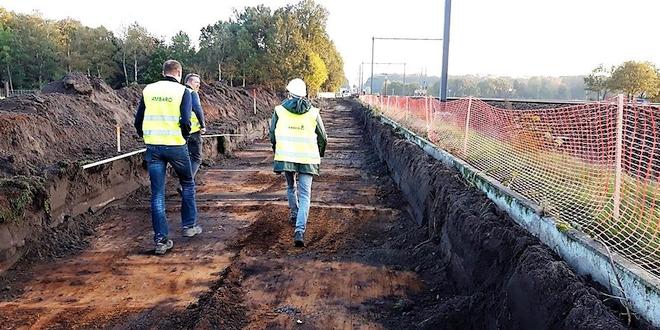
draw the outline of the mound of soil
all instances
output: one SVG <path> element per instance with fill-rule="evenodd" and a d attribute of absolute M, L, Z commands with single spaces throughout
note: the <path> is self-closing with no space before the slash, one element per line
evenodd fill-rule
<path fill-rule="evenodd" d="M 0 176 L 23 175 L 41 175 L 46 168 L 62 161 L 66 162 L 89 161 L 116 154 L 116 125 L 122 128 L 122 149 L 127 150 L 137 149 L 141 144 L 136 138 L 132 126 L 135 106 L 120 97 L 101 80 L 77 74 L 73 74 L 65 77 L 62 81 L 54 82 L 44 87 L 44 93 L 10 98 L 0 101 L 0 134 L 5 138 L 0 141 L 0 149 L 6 162 L 0 170 Z"/>
<path fill-rule="evenodd" d="M 16 175 L 40 175 L 44 169 L 61 161 L 70 162 L 88 162 L 116 155 L 116 127 L 120 126 L 122 150 L 133 150 L 143 147 L 133 128 L 134 113 L 141 95 L 142 86 L 132 86 L 114 91 L 100 79 L 72 72 L 61 80 L 46 85 L 39 94 L 8 98 L 0 102 L 0 135 L 7 138 L 0 140 L 0 177 Z M 248 122 L 262 121 L 270 116 L 273 107 L 279 100 L 276 94 L 260 89 L 249 90 L 231 87 L 218 83 L 202 85 L 200 94 L 205 113 L 209 133 L 232 132 L 234 128 Z M 253 90 L 257 98 L 257 114 L 253 113 Z"/>
<path fill-rule="evenodd" d="M 256 123 L 258 120 L 269 119 L 275 105 L 279 103 L 281 99 L 278 95 L 270 91 L 259 88 L 255 88 L 247 89 L 232 87 L 216 82 L 209 83 L 211 84 L 203 83 L 200 87 L 200 98 L 204 112 L 208 133 L 233 133 L 235 128 L 247 122 Z M 253 97 L 256 97 L 257 114 L 254 113 Z"/>

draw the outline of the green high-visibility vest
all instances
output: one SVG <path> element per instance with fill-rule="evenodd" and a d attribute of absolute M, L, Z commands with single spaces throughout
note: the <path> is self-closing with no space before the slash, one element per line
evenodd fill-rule
<path fill-rule="evenodd" d="M 200 131 L 201 129 L 201 125 L 195 113 L 193 109 L 193 111 L 191 111 L 191 129 L 190 133 L 195 133 Z M 193 89 L 187 87 L 191 94 L 191 95 L 191 97 L 195 97 L 192 95 L 192 93 L 198 93 L 193 90 Z"/>
<path fill-rule="evenodd" d="M 145 106 L 145 113 L 142 127 L 145 144 L 156 145 L 184 145 L 186 142 L 182 135 L 179 122 L 181 113 L 180 108 L 184 93 L 186 87 L 178 83 L 170 81 L 160 81 L 146 86 L 143 91 L 143 95 Z"/>
<path fill-rule="evenodd" d="M 279 105 L 275 109 L 278 119 L 275 130 L 276 147 L 274 160 L 279 161 L 284 161 L 302 164 L 320 164 L 321 160 L 317 143 L 317 136 L 316 132 L 317 122 L 317 118 L 319 114 L 319 109 L 313 107 L 307 112 L 303 114 L 295 114 L 288 111 L 283 106 Z"/>

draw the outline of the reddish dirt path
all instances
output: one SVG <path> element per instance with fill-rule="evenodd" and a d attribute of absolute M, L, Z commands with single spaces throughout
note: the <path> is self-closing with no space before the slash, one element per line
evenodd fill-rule
<path fill-rule="evenodd" d="M 335 104 L 323 112 L 330 138 L 327 156 L 322 167 L 322 175 L 314 181 L 311 214 L 306 235 L 307 247 L 300 250 L 292 246 L 292 229 L 286 222 L 287 211 L 283 178 L 272 173 L 270 145 L 264 141 L 255 143 L 202 173 L 198 191 L 199 220 L 206 231 L 199 237 L 184 240 L 178 229 L 179 199 L 174 195 L 168 196 L 168 212 L 175 245 L 173 251 L 162 257 L 151 255 L 151 230 L 147 191 L 141 191 L 109 208 L 103 213 L 89 247 L 75 254 L 46 263 L 36 264 L 16 274 L 14 293 L 0 302 L 0 328 L 106 328 L 180 327 L 191 328 L 349 328 L 378 329 L 387 324 L 379 306 L 390 300 L 395 308 L 407 308 L 408 298 L 425 288 L 424 282 L 407 266 L 413 257 L 400 248 L 407 241 L 397 242 L 395 233 L 411 223 L 402 210 L 405 206 L 379 160 L 371 151 L 349 109 Z"/>

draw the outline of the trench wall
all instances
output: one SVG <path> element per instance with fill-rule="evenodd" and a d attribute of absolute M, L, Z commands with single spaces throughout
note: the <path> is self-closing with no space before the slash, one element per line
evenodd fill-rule
<path fill-rule="evenodd" d="M 620 319 L 597 297 L 599 293 L 578 277 L 568 264 L 580 274 L 589 274 L 573 264 L 589 265 L 595 258 L 592 245 L 579 250 L 584 254 L 567 258 L 556 244 L 568 246 L 579 244 L 582 238 L 573 233 L 563 234 L 547 219 L 541 219 L 532 207 L 528 207 L 523 197 L 505 191 L 495 182 L 483 176 L 471 167 L 394 122 L 373 112 L 357 102 L 352 102 L 353 112 L 361 121 L 379 156 L 387 165 L 391 175 L 410 205 L 410 212 L 418 224 L 427 226 L 439 240 L 440 262 L 448 272 L 450 280 L 459 292 L 472 296 L 476 292 L 486 293 L 485 315 L 481 326 L 500 328 L 623 328 Z M 657 326 L 657 291 L 648 285 L 640 286 L 630 278 L 630 294 L 637 288 L 635 311 Z M 564 235 L 561 241 L 548 241 L 551 230 L 554 236 Z M 549 246 L 554 247 L 567 262 L 563 261 Z"/>
<path fill-rule="evenodd" d="M 46 201 L 37 201 L 27 209 L 21 219 L 0 224 L 0 273 L 9 268 L 31 249 L 40 249 L 40 241 L 54 241 L 57 237 L 44 237 L 56 235 L 84 235 L 89 231 L 85 229 L 77 230 L 77 223 L 81 218 L 95 213 L 113 201 L 123 199 L 141 187 L 149 184 L 148 174 L 143 163 L 143 153 L 131 156 L 83 170 L 81 166 L 71 164 L 53 174 L 47 174 L 45 181 Z M 262 118 L 256 118 L 251 121 L 246 121 L 231 130 L 232 136 L 203 138 L 204 159 L 214 159 L 221 155 L 229 155 L 235 150 L 255 140 L 263 138 L 268 132 L 269 121 Z M 66 227 L 66 230 L 57 230 L 61 227 Z M 71 237 L 67 237 L 67 242 L 71 242 Z M 36 252 L 45 255 L 50 253 Z M 52 248 L 51 244 L 45 248 Z"/>

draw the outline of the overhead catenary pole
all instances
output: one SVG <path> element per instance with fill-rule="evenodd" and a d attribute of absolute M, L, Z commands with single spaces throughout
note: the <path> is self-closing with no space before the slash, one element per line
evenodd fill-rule
<path fill-rule="evenodd" d="M 374 62 L 374 45 L 376 39 L 383 40 L 389 40 L 412 41 L 442 41 L 442 38 L 414 38 L 392 37 L 376 37 L 372 36 L 372 45 L 371 64 L 371 68 L 370 89 L 371 89 L 370 93 L 373 94 L 373 84 Z M 405 66 L 404 69 L 405 72 Z"/>
<path fill-rule="evenodd" d="M 446 102 L 447 98 L 447 91 L 448 69 L 448 59 L 450 31 L 451 4 L 451 0 L 445 0 L 445 10 L 444 25 L 443 48 L 442 68 L 441 79 L 441 89 L 440 94 L 442 102 Z"/>
<path fill-rule="evenodd" d="M 371 68 L 370 87 L 370 94 L 373 94 L 373 83 L 374 65 L 374 47 L 375 37 L 372 36 L 372 43 L 371 62 Z"/>
<path fill-rule="evenodd" d="M 374 64 L 375 65 L 403 65 L 403 82 L 405 87 L 406 63 L 404 62 L 361 62 L 361 66 L 364 64 L 371 64 L 373 69 Z M 373 79 L 373 74 L 372 76 L 372 81 Z"/>

